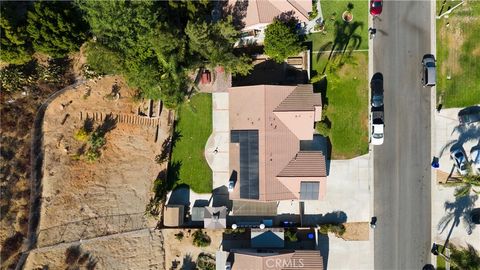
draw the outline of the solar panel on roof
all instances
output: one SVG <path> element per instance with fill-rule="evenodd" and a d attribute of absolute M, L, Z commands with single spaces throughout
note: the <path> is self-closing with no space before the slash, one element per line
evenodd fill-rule
<path fill-rule="evenodd" d="M 258 130 L 231 130 L 231 142 L 240 144 L 240 192 L 240 197 L 246 199 L 259 199 L 259 160 L 258 153 L 259 155 L 258 142 Z"/>
<path fill-rule="evenodd" d="M 300 199 L 303 200 L 318 200 L 319 190 L 319 182 L 306 182 L 302 181 L 301 184 L 300 195 Z"/>

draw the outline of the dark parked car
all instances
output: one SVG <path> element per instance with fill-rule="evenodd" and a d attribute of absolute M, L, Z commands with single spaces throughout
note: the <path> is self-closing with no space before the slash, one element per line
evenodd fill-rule
<path fill-rule="evenodd" d="M 371 96 L 371 106 L 377 108 L 382 107 L 384 104 L 384 98 L 383 93 L 384 95 L 383 80 L 383 75 L 380 73 L 375 73 L 372 78 L 370 83 L 371 91 L 372 91 Z"/>
<path fill-rule="evenodd" d="M 458 117 L 460 124 L 469 124 L 480 121 L 480 106 L 471 106 L 473 107 L 468 107 L 464 109 L 463 109 L 458 113 Z"/>
<path fill-rule="evenodd" d="M 472 223 L 476 224 L 480 224 L 480 208 L 476 208 L 474 209 L 470 212 L 470 216 Z"/>

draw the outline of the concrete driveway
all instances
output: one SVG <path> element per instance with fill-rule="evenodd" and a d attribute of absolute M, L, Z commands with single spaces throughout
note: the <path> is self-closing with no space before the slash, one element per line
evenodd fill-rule
<path fill-rule="evenodd" d="M 470 244 L 480 251 L 480 229 L 479 225 L 473 226 L 470 233 L 465 217 L 472 208 L 480 208 L 480 201 L 477 196 L 473 195 L 467 198 L 456 200 L 454 196 L 455 187 L 447 187 L 437 182 L 444 182 L 453 170 L 452 176 L 454 177 L 458 175 L 453 161 L 450 157 L 450 149 L 459 147 L 463 148 L 468 158 L 472 147 L 480 144 L 480 123 L 467 126 L 459 127 L 458 113 L 462 108 L 443 109 L 439 113 L 435 113 L 435 147 L 434 152 L 439 159 L 440 167 L 436 170 L 437 180 L 432 189 L 432 224 L 433 240 L 435 243 L 443 245 L 448 235 L 456 216 L 459 222 L 453 226 L 452 232 L 450 238 L 450 242 L 456 245 L 465 247 Z M 449 224 L 442 223 L 442 218 L 446 221 L 450 220 Z M 450 215 L 453 219 L 448 218 Z"/>

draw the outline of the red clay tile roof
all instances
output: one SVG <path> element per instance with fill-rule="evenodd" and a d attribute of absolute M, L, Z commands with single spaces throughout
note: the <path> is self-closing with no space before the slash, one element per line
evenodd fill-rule
<path fill-rule="evenodd" d="M 309 17 L 308 13 L 312 11 L 312 0 L 248 0 L 246 7 L 246 15 L 243 19 L 246 28 L 258 24 L 268 24 L 273 22 L 274 18 L 283 13 L 287 13 L 293 11 L 295 16 L 299 19 L 300 22 L 309 22 Z M 241 4 L 237 4 L 240 0 L 227 0 L 230 7 L 234 8 L 236 4 L 242 6 Z"/>
<path fill-rule="evenodd" d="M 280 105 L 275 108 L 274 112 L 287 111 L 313 111 L 315 106 L 321 105 L 321 93 L 312 94 L 313 90 L 313 85 L 298 85 L 295 89 L 287 98 L 280 103 Z"/>
<path fill-rule="evenodd" d="M 259 253 L 238 251 L 234 253 L 234 261 L 232 267 L 233 270 L 262 270 L 266 269 L 271 270 L 323 270 L 323 258 L 318 250 L 298 250 L 294 251 L 280 250 L 275 253 Z"/>
<path fill-rule="evenodd" d="M 300 151 L 278 175 L 278 177 L 327 177 L 326 167 L 326 163 L 324 154 L 320 151 L 312 151 L 304 152 Z"/>
<path fill-rule="evenodd" d="M 293 193 L 276 178 L 285 169 L 300 150 L 300 141 L 296 134 L 278 118 L 274 111 L 290 96 L 291 100 L 284 103 L 284 111 L 288 108 L 301 109 L 305 112 L 309 108 L 308 114 L 312 114 L 308 121 L 302 121 L 306 126 L 300 124 L 299 129 L 310 130 L 313 137 L 313 119 L 314 105 L 321 105 L 319 94 L 314 94 L 311 85 L 288 86 L 262 85 L 255 86 L 233 87 L 229 89 L 229 102 L 230 106 L 229 115 L 230 130 L 247 130 L 256 129 L 259 133 L 258 143 L 259 147 L 259 201 L 271 201 L 297 199 L 299 195 Z M 307 163 L 293 163 L 291 167 L 287 169 L 289 175 L 294 175 L 296 169 L 299 177 L 304 174 L 302 167 L 314 162 L 310 158 L 315 156 L 301 154 L 301 158 Z M 240 179 L 238 150 L 235 144 L 231 144 L 230 169 L 238 172 L 237 179 Z M 317 153 L 315 157 L 320 158 L 316 164 L 321 168 L 312 168 L 315 175 L 321 174 L 320 170 L 325 168 L 325 157 Z M 240 198 L 238 189 L 240 185 L 236 184 L 231 196 L 234 200 Z M 306 106 L 301 106 L 297 100 L 298 97 L 308 101 Z"/>

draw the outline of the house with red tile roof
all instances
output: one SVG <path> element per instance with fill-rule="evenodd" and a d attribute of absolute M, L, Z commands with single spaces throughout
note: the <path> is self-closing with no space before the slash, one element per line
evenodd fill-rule
<path fill-rule="evenodd" d="M 323 259 L 318 250 L 278 250 L 280 251 L 260 252 L 238 251 L 233 254 L 233 263 L 231 269 L 234 270 L 293 270 L 297 269 L 306 270 L 323 270 Z"/>
<path fill-rule="evenodd" d="M 229 88 L 229 123 L 230 128 L 229 163 L 230 173 L 235 183 L 234 188 L 230 195 L 231 200 L 241 200 L 275 201 L 284 200 L 320 200 L 325 197 L 327 172 L 325 154 L 314 146 L 314 126 L 316 122 L 321 120 L 321 93 L 314 93 L 312 85 L 283 86 L 279 85 L 255 85 Z"/>
<path fill-rule="evenodd" d="M 228 6 L 234 9 L 243 9 L 244 18 L 242 20 L 244 26 L 242 31 L 244 35 L 243 39 L 249 38 L 261 42 L 264 37 L 264 31 L 268 24 L 272 23 L 275 17 L 285 13 L 293 13 L 300 23 L 307 23 L 309 20 L 309 14 L 312 10 L 312 0 L 228 0 Z"/>

